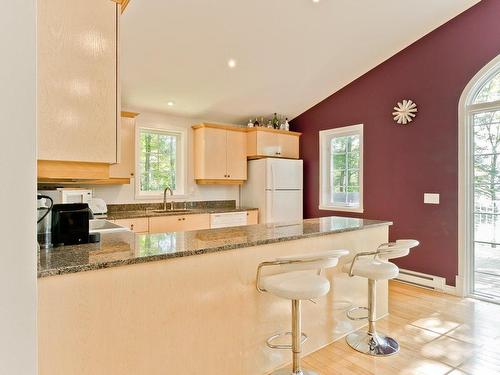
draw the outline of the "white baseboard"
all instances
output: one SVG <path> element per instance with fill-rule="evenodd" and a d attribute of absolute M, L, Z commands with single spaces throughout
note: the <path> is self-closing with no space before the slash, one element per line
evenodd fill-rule
<path fill-rule="evenodd" d="M 458 277 L 456 279 L 456 287 L 452 286 L 446 285 L 446 279 L 442 277 L 426 274 L 404 269 L 400 269 L 400 272 L 398 276 L 395 280 L 405 283 L 424 288 L 439 291 L 448 294 L 462 296 L 462 284 Z"/>

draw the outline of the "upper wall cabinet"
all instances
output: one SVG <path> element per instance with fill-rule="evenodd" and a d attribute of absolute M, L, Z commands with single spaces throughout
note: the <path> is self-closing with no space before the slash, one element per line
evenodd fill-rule
<path fill-rule="evenodd" d="M 129 179 L 134 176 L 135 166 L 135 117 L 139 114 L 131 112 L 122 112 L 120 131 L 120 136 L 121 142 L 119 163 L 110 166 L 109 172 L 110 178 Z"/>
<path fill-rule="evenodd" d="M 267 157 L 277 157 L 295 159 L 299 159 L 299 138 L 302 133 L 264 128 L 248 128 L 247 143 L 247 155 L 249 159 L 253 159 Z"/>
<path fill-rule="evenodd" d="M 117 74 L 119 4 L 109 0 L 93 0 L 79 1 L 57 0 L 39 0 L 37 4 L 37 106 L 38 160 L 104 163 L 112 164 L 117 162 L 117 147 L 119 110 Z"/>
<path fill-rule="evenodd" d="M 195 179 L 198 184 L 240 184 L 247 179 L 247 165 L 246 160 L 247 150 L 246 129 L 234 127 L 209 124 L 202 124 L 193 126 L 194 132 L 194 159 Z"/>

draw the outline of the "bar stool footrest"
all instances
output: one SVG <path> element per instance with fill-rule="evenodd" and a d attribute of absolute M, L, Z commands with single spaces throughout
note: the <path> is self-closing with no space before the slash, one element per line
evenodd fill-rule
<path fill-rule="evenodd" d="M 367 307 L 363 307 L 361 306 L 359 307 L 355 307 L 350 309 L 346 311 L 346 315 L 348 318 L 349 319 L 355 321 L 368 319 L 368 313 L 369 309 Z M 352 313 L 359 310 L 363 310 L 367 311 L 367 316 L 357 317 L 352 316 Z"/>
<path fill-rule="evenodd" d="M 293 332 L 282 332 L 269 337 L 266 341 L 266 343 L 269 348 L 276 349 L 284 349 L 291 350 L 293 345 L 289 344 L 273 344 L 272 341 L 285 336 L 291 336 Z M 308 337 L 305 333 L 301 333 L 301 344 L 303 344 L 306 340 L 307 342 Z"/>

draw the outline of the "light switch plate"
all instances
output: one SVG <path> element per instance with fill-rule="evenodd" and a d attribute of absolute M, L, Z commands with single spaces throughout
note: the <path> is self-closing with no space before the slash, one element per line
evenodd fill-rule
<path fill-rule="evenodd" d="M 424 203 L 427 204 L 439 204 L 440 202 L 440 194 L 436 193 L 424 193 Z"/>

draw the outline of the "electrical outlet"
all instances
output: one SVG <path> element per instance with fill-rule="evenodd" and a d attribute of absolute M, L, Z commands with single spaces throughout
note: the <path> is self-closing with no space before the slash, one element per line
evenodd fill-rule
<path fill-rule="evenodd" d="M 440 194 L 436 193 L 424 193 L 424 203 L 427 204 L 440 204 Z"/>

